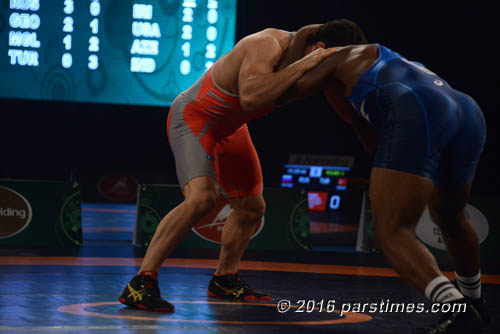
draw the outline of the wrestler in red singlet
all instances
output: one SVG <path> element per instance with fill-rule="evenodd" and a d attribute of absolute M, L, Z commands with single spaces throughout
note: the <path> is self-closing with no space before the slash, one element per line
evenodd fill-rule
<path fill-rule="evenodd" d="M 246 112 L 242 109 L 238 95 L 229 92 L 218 86 L 213 77 L 213 66 L 190 88 L 176 98 L 171 108 L 168 119 L 167 128 L 170 143 L 176 159 L 177 175 L 182 188 L 192 179 L 201 176 L 206 176 L 216 179 L 227 197 L 231 198 L 256 195 L 262 192 L 262 175 L 259 159 L 251 140 L 246 123 L 253 119 L 261 117 L 273 110 L 272 106 L 251 112 Z"/>
<path fill-rule="evenodd" d="M 246 123 L 271 111 L 276 100 L 305 73 L 316 66 L 330 54 L 331 50 L 320 49 L 294 62 L 289 61 L 298 54 L 303 55 L 308 38 L 316 33 L 320 25 L 302 27 L 296 34 L 276 29 L 267 29 L 243 38 L 232 50 L 222 57 L 191 87 L 175 99 L 170 110 L 167 129 L 170 145 L 175 157 L 177 176 L 186 199 L 162 219 L 150 243 L 139 272 L 125 288 L 119 299 L 122 304 L 146 310 L 173 312 L 174 306 L 161 298 L 157 277 L 158 271 L 166 257 L 171 253 L 197 221 L 205 216 L 214 208 L 221 193 L 225 196 L 231 207 L 231 212 L 222 232 L 222 246 L 218 264 L 207 291 L 208 296 L 229 299 L 252 300 L 270 300 L 272 296 L 251 289 L 237 274 L 238 264 L 256 225 L 261 220 L 265 210 L 265 204 L 262 194 L 262 173 L 258 157 L 250 137 Z"/>

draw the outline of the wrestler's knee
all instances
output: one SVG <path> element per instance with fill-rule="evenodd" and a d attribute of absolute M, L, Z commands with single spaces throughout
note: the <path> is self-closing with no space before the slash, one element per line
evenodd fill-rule
<path fill-rule="evenodd" d="M 442 235 L 445 237 L 452 238 L 461 232 L 469 223 L 466 216 L 464 209 L 460 210 L 451 211 L 442 209 L 431 205 L 429 209 L 432 220 L 438 225 Z"/>
<path fill-rule="evenodd" d="M 265 202 L 262 196 L 259 195 L 240 199 L 232 202 L 233 209 L 235 213 L 238 217 L 240 221 L 254 224 L 260 221 L 265 214 L 266 206 Z"/>
<path fill-rule="evenodd" d="M 196 192 L 192 192 L 189 197 L 187 197 L 185 201 L 193 211 L 195 211 L 197 216 L 203 216 L 209 213 L 216 205 L 219 194 L 213 190 L 204 189 Z"/>

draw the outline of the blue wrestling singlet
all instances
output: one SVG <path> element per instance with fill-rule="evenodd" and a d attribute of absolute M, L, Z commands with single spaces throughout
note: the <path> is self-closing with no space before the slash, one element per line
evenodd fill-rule
<path fill-rule="evenodd" d="M 426 68 L 422 64 L 410 61 L 397 53 L 379 44 L 379 58 L 359 79 L 349 99 L 359 113 L 376 127 L 381 133 L 381 138 L 373 167 L 391 169 L 416 174 L 429 178 L 437 185 L 450 188 L 463 187 L 472 180 L 486 139 L 486 125 L 480 108 L 470 96 L 454 89 L 444 80 Z"/>

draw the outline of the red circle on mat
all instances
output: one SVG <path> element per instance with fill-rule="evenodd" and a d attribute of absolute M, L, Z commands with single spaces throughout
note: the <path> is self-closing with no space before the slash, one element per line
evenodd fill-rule
<path fill-rule="evenodd" d="M 344 317 L 329 320 L 303 321 L 264 321 L 224 320 L 184 319 L 161 317 L 156 317 L 110 314 L 85 311 L 86 307 L 96 307 L 121 304 L 118 302 L 97 302 L 95 303 L 88 303 L 67 305 L 58 307 L 58 311 L 64 313 L 112 319 L 145 320 L 159 322 L 205 324 L 247 325 L 329 325 L 338 324 L 359 323 L 372 320 L 372 317 L 362 313 L 344 312 Z M 277 304 L 243 302 L 229 302 L 207 301 L 170 301 L 175 304 L 204 304 L 223 305 L 250 306 L 277 307 Z M 340 311 L 336 310 L 332 312 L 338 315 Z M 292 305 L 295 309 L 298 305 Z"/>

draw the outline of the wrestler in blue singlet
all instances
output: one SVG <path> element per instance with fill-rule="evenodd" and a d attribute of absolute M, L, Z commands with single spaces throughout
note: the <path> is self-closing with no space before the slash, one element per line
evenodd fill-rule
<path fill-rule="evenodd" d="M 379 58 L 359 79 L 349 99 L 359 113 L 373 124 L 382 134 L 375 160 L 374 167 L 391 169 L 415 174 L 430 178 L 436 185 L 451 188 L 464 187 L 470 182 L 475 172 L 486 137 L 486 130 L 484 118 L 478 104 L 469 96 L 454 89 L 444 80 L 419 63 L 409 61 L 397 53 L 379 44 Z"/>

